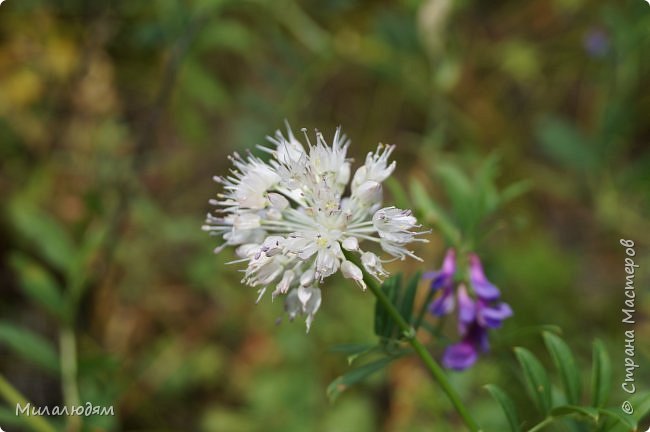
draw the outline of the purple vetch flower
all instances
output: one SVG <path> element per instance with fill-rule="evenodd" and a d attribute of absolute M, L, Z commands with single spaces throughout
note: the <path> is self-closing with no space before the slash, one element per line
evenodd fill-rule
<path fill-rule="evenodd" d="M 463 370 L 473 365 L 478 358 L 479 353 L 489 350 L 488 337 L 488 330 L 500 327 L 505 319 L 513 315 L 512 310 L 508 304 L 499 301 L 501 293 L 498 288 L 486 278 L 479 257 L 473 253 L 468 254 L 468 277 L 464 278 L 469 284 L 469 290 L 466 282 L 461 282 L 456 286 L 454 280 L 457 270 L 455 250 L 448 250 L 441 271 L 425 273 L 425 278 L 431 279 L 431 289 L 436 292 L 436 296 L 430 306 L 430 310 L 433 315 L 440 316 L 449 314 L 457 307 L 458 332 L 462 341 L 447 347 L 443 356 L 443 365 L 449 369 L 458 370 Z"/>
<path fill-rule="evenodd" d="M 491 306 L 482 300 L 478 300 L 478 304 L 476 318 L 480 325 L 487 328 L 497 328 L 501 327 L 503 320 L 513 315 L 513 312 L 510 306 L 506 303 L 498 303 Z"/>
<path fill-rule="evenodd" d="M 455 249 L 449 249 L 446 254 L 442 268 L 438 271 L 432 271 L 424 273 L 423 278 L 431 280 L 430 289 L 435 292 L 439 292 L 429 308 L 431 313 L 437 316 L 442 316 L 448 314 L 453 310 L 455 302 L 453 294 L 454 285 L 454 278 L 456 270 Z"/>
<path fill-rule="evenodd" d="M 478 297 L 488 300 L 498 299 L 500 296 L 500 292 L 497 287 L 488 281 L 485 275 L 479 257 L 474 253 L 469 254 L 470 279 L 472 286 L 472 288 Z"/>
<path fill-rule="evenodd" d="M 473 322 L 470 326 L 460 342 L 449 346 L 445 351 L 442 361 L 444 367 L 454 370 L 461 371 L 470 367 L 475 363 L 478 358 L 479 352 L 486 352 L 489 348 L 489 344 L 487 334 L 487 329 L 481 326 L 476 322 Z"/>
<path fill-rule="evenodd" d="M 489 350 L 488 337 L 488 329 L 497 328 L 502 325 L 503 320 L 511 316 L 512 312 L 510 306 L 505 303 L 497 303 L 484 300 L 479 297 L 475 300 L 470 297 L 465 286 L 461 284 L 458 288 L 457 293 L 459 310 L 458 315 L 458 325 L 459 333 L 462 337 L 461 342 L 450 346 L 446 349 L 443 359 L 443 363 L 447 368 L 460 371 L 472 366 L 476 361 L 480 352 L 485 352 Z"/>

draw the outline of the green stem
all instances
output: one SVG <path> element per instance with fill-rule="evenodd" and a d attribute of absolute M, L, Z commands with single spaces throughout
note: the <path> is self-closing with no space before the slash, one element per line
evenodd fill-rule
<path fill-rule="evenodd" d="M 375 279 L 372 278 L 364 269 L 358 257 L 350 252 L 344 251 L 345 257 L 356 265 L 362 270 L 364 280 L 369 288 L 399 327 L 406 338 L 427 368 L 435 378 L 470 431 L 475 432 L 480 432 L 480 428 L 463 403 L 455 389 L 450 384 L 443 370 L 432 357 L 422 343 L 416 339 L 414 328 L 408 324 L 383 291 Z"/>
<path fill-rule="evenodd" d="M 548 417 L 527 431 L 530 432 L 536 432 L 541 430 L 546 426 L 553 422 L 555 418 L 551 417 Z"/>
<path fill-rule="evenodd" d="M 60 333 L 60 351 L 62 382 L 62 386 L 64 402 L 67 407 L 75 407 L 80 405 L 80 399 L 77 381 L 77 363 L 76 340 L 75 334 L 71 327 L 65 326 Z M 69 415 L 68 420 L 67 431 L 74 432 L 81 430 L 81 417 L 76 415 Z"/>
<path fill-rule="evenodd" d="M 28 407 L 29 410 L 30 404 L 24 396 L 1 375 L 0 376 L 0 394 L 2 397 L 10 406 L 18 408 L 19 405 L 21 408 Z M 29 414 L 24 418 L 26 423 L 30 425 L 32 430 L 39 432 L 56 432 L 55 428 L 44 418 L 40 416 L 30 415 Z"/>

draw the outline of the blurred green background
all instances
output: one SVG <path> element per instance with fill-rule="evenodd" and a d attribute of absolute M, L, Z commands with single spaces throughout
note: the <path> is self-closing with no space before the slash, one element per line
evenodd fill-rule
<path fill-rule="evenodd" d="M 534 326 L 556 324 L 586 367 L 593 337 L 603 338 L 614 361 L 613 405 L 622 402 L 623 350 L 624 251 L 618 238 L 633 239 L 637 253 L 637 380 L 639 391 L 650 382 L 649 260 L 650 230 L 650 7 L 642 0 L 589 2 L 585 0 L 479 1 L 231 0 L 65 1 L 7 0 L 0 7 L 0 280 L 0 365 L 3 376 L 36 405 L 60 405 L 75 398 L 74 381 L 67 374 L 77 352 L 78 401 L 116 407 L 116 416 L 84 418 L 83 431 L 281 431 L 285 432 L 454 431 L 463 429 L 447 401 L 414 358 L 405 359 L 329 404 L 325 392 L 328 383 L 348 369 L 345 358 L 328 350 L 334 344 L 372 341 L 373 298 L 348 282 L 330 278 L 323 293 L 323 305 L 308 336 L 302 322 L 273 324 L 282 313 L 282 302 L 254 304 L 256 292 L 239 284 L 238 266 L 225 266 L 233 252 L 212 255 L 216 243 L 199 229 L 218 186 L 210 178 L 229 169 L 226 154 L 253 148 L 288 119 L 294 128 L 320 128 L 328 137 L 339 124 L 352 140 L 351 155 L 358 161 L 379 142 L 398 144 L 396 178 L 406 186 L 415 177 L 445 209 L 450 203 L 437 167 L 451 165 L 471 177 L 489 156 L 499 159 L 498 187 L 525 180 L 529 191 L 498 210 L 481 227 L 487 236 L 477 247 L 489 278 L 498 285 L 516 313 L 493 339 L 493 350 L 472 369 L 451 378 L 486 429 L 498 431 L 504 417 L 481 385 L 491 382 L 519 391 L 512 345 L 524 345 L 548 360 Z M 426 269 L 439 268 L 446 244 L 435 230 L 428 245 L 418 250 Z M 0 423 L 8 432 L 22 429 L 11 405 L 0 408 Z M 390 264 L 388 270 L 417 271 L 423 266 Z"/>

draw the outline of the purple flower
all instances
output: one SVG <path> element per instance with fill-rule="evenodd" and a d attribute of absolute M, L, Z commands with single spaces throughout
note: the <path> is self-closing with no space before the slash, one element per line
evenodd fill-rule
<path fill-rule="evenodd" d="M 459 306 L 458 319 L 459 332 L 462 337 L 461 342 L 450 346 L 446 349 L 443 358 L 443 365 L 448 368 L 460 371 L 468 368 L 476 362 L 479 352 L 486 352 L 489 348 L 487 333 L 490 328 L 497 328 L 501 326 L 503 320 L 512 315 L 512 311 L 509 305 L 502 303 L 493 304 L 480 298 L 475 300 L 470 297 L 465 286 L 461 284 L 458 289 L 458 302 Z"/>
<path fill-rule="evenodd" d="M 493 305 L 489 305 L 479 299 L 476 317 L 477 321 L 481 326 L 489 328 L 499 328 L 502 324 L 503 320 L 513 315 L 513 312 L 510 306 L 506 303 L 500 303 Z"/>
<path fill-rule="evenodd" d="M 487 335 L 487 329 L 474 322 L 468 329 L 461 342 L 455 344 L 450 346 L 446 349 L 442 360 L 443 366 L 449 369 L 460 371 L 464 370 L 472 366 L 478 358 L 479 352 L 484 352 L 489 349 L 489 345 Z"/>
<path fill-rule="evenodd" d="M 455 250 L 449 250 L 446 255 L 441 270 L 424 274 L 426 278 L 431 279 L 431 288 L 437 295 L 430 306 L 431 313 L 437 316 L 449 314 L 458 306 L 458 332 L 461 338 L 460 342 L 448 346 L 444 353 L 442 361 L 444 366 L 450 369 L 461 371 L 470 367 L 476 362 L 480 353 L 489 350 L 488 331 L 501 326 L 503 321 L 514 314 L 508 303 L 499 302 L 500 290 L 486 278 L 480 259 L 475 253 L 468 254 L 468 279 L 471 290 L 462 282 L 456 286 L 454 279 L 457 272 Z"/>
<path fill-rule="evenodd" d="M 455 272 L 456 270 L 456 261 L 455 263 L 456 255 L 454 249 L 449 249 L 445 256 L 442 267 L 439 271 L 432 271 L 424 273 L 423 278 L 432 280 L 431 285 L 431 289 L 435 291 L 443 287 L 452 286 Z"/>
<path fill-rule="evenodd" d="M 463 335 L 467 326 L 474 321 L 477 314 L 477 303 L 471 298 L 466 289 L 465 285 L 461 284 L 458 289 L 457 293 L 459 310 L 458 314 L 459 328 L 459 332 Z"/>
<path fill-rule="evenodd" d="M 455 253 L 454 249 L 449 249 L 446 254 L 442 267 L 439 271 L 434 271 L 428 272 L 423 275 L 423 279 L 431 279 L 430 287 L 432 291 L 441 291 L 434 300 L 430 306 L 431 313 L 437 316 L 442 316 L 448 314 L 453 310 L 455 302 L 454 299 L 454 278 L 456 270 Z"/>
<path fill-rule="evenodd" d="M 481 262 L 477 255 L 472 252 L 469 257 L 470 265 L 470 281 L 473 289 L 477 296 L 486 300 L 494 300 L 500 298 L 500 292 L 498 288 L 487 280 L 483 270 Z"/>

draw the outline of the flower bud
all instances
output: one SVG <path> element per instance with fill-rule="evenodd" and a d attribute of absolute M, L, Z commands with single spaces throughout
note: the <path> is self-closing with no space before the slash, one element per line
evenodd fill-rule
<path fill-rule="evenodd" d="M 359 243 L 357 238 L 355 237 L 347 237 L 342 243 L 342 247 L 346 250 L 351 251 L 355 251 L 359 250 Z"/>
<path fill-rule="evenodd" d="M 351 262 L 346 260 L 342 263 L 341 268 L 342 273 L 344 277 L 354 280 L 357 284 L 364 291 L 368 288 L 363 280 L 363 274 L 360 268 Z"/>
<path fill-rule="evenodd" d="M 373 181 L 366 181 L 356 190 L 355 195 L 359 202 L 369 207 L 377 203 L 381 202 L 383 194 L 382 187 L 380 183 Z"/>
<path fill-rule="evenodd" d="M 282 195 L 277 193 L 269 193 L 268 192 L 267 197 L 272 207 L 273 207 L 278 210 L 282 210 L 286 209 L 289 205 L 289 201 Z"/>

